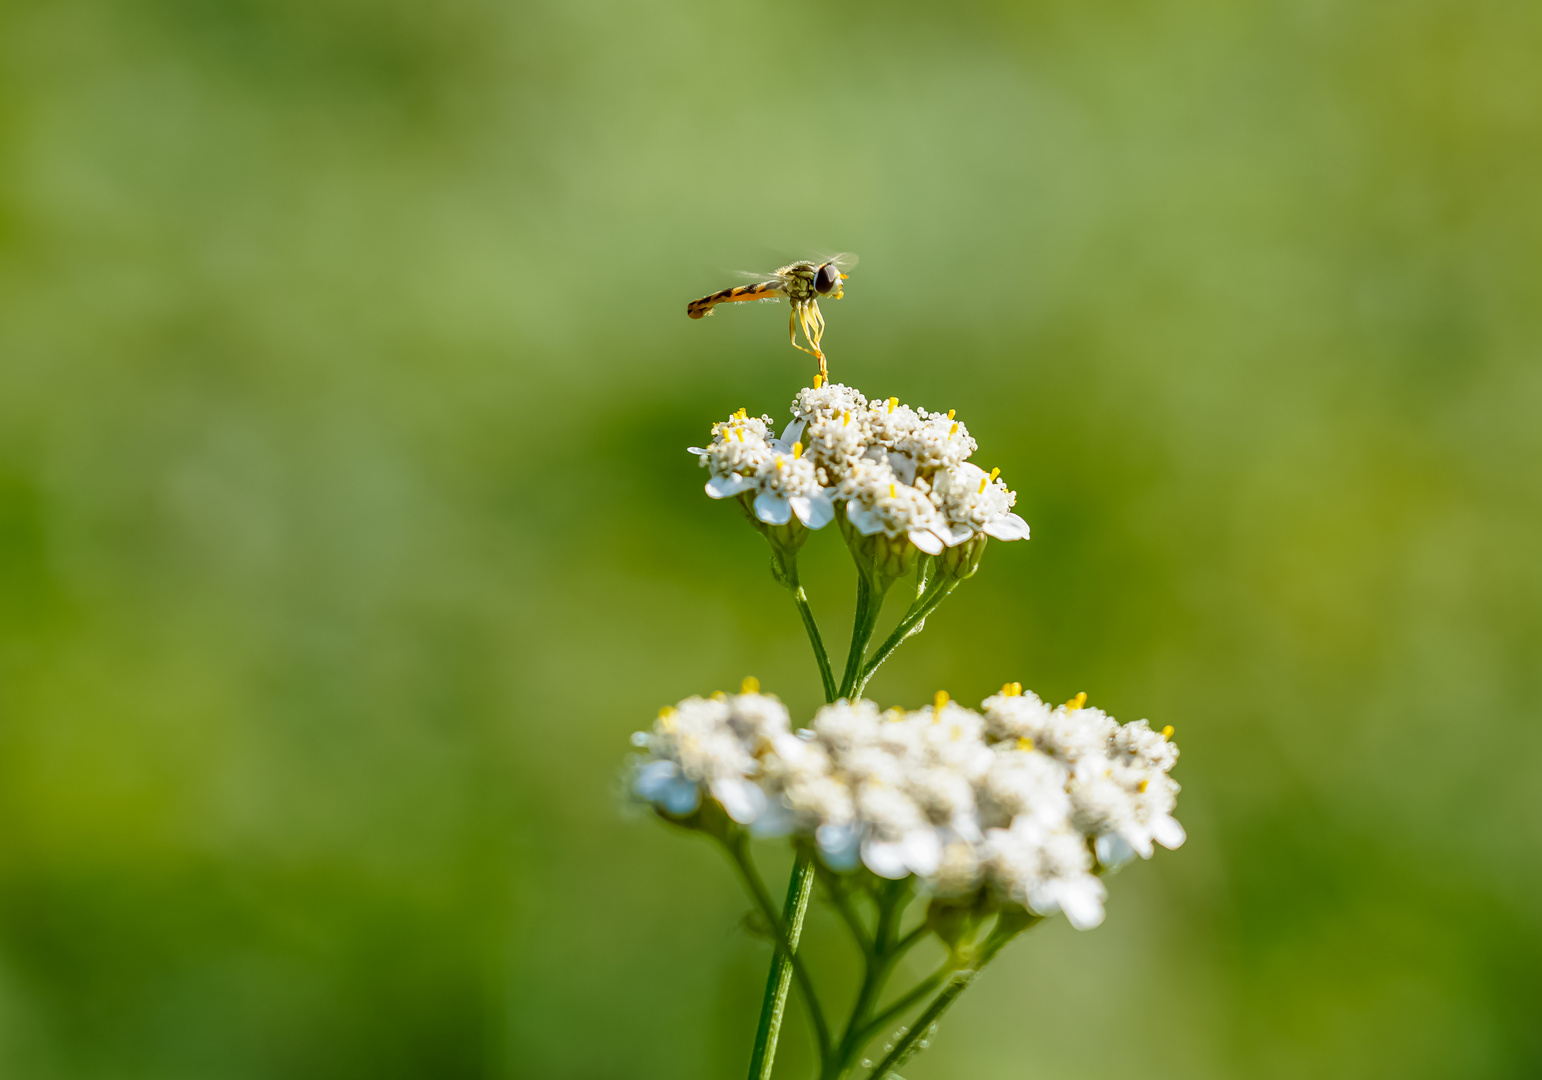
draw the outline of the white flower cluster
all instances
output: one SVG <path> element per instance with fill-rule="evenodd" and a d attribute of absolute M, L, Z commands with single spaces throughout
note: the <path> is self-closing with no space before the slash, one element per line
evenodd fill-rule
<path fill-rule="evenodd" d="M 787 712 L 776 699 L 758 693 L 690 699 L 662 712 L 652 731 L 636 733 L 634 743 L 649 752 L 635 772 L 635 793 L 676 817 L 696 810 L 704 787 L 733 819 L 758 834 L 811 836 L 827 866 L 842 872 L 862 865 L 878 876 L 895 879 L 915 874 L 937 895 L 958 895 L 987 884 L 998 896 L 1044 916 L 1060 911 L 1080 930 L 1100 924 L 1106 892 L 1096 872 L 1153 852 L 1153 841 L 1173 849 L 1184 842 L 1184 830 L 1172 816 L 1178 787 L 1169 774 L 1179 754 L 1168 729 L 1154 733 L 1144 721 L 1121 725 L 1098 709 L 1084 707 L 1085 695 L 1055 709 L 1013 683 L 983 703 L 983 714 L 960 706 L 940 692 L 933 706 L 910 712 L 843 700 L 820 709 L 807 729 L 791 731 Z"/>
<path fill-rule="evenodd" d="M 709 497 L 722 498 L 752 493 L 755 516 L 769 524 L 786 524 L 794 514 L 809 528 L 820 528 L 834 518 L 836 502 L 844 503 L 848 522 L 864 536 L 908 537 L 917 548 L 934 555 L 984 534 L 1007 541 L 1028 537 L 1029 525 L 1011 509 L 1017 498 L 993 470 L 989 474 L 966 460 L 978 446 L 951 410 L 944 415 L 899 404 L 896 398 L 871 402 L 855 390 L 837 383 L 801 389 L 792 403 L 793 421 L 773 440 L 771 417 L 751 418 L 742 410 L 714 427 L 710 446 L 689 448 L 712 474 L 705 487 Z"/>

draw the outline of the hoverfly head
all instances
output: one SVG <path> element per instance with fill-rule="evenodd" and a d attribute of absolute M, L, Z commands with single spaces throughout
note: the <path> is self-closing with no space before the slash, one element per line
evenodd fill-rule
<path fill-rule="evenodd" d="M 839 299 L 841 276 L 834 263 L 825 263 L 818 268 L 815 277 L 815 290 L 822 295 L 830 294 L 833 290 Z"/>

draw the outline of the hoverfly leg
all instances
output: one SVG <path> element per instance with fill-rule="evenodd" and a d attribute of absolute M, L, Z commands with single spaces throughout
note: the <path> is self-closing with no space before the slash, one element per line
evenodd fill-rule
<path fill-rule="evenodd" d="M 803 350 L 818 358 L 820 365 L 820 374 L 822 381 L 828 382 L 827 364 L 825 356 L 819 346 L 819 337 L 823 335 L 816 332 L 810 323 L 818 318 L 818 311 L 817 302 L 811 301 L 799 306 L 798 317 L 803 327 L 804 333 L 812 348 Z"/>

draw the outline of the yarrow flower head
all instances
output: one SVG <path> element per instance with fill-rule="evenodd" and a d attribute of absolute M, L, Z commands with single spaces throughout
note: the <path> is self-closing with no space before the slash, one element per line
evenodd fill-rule
<path fill-rule="evenodd" d="M 1085 706 L 1085 694 L 1053 709 L 1030 692 L 1009 693 L 1005 690 L 983 702 L 985 721 L 992 738 L 1021 740 L 1033 745 L 1064 765 L 1069 775 L 1068 789 L 1078 825 L 1095 840 L 1099 861 L 1116 867 L 1137 855 L 1150 859 L 1154 842 L 1173 849 L 1184 843 L 1185 831 L 1172 815 L 1179 787 L 1168 775 L 1179 753 L 1170 741 L 1171 727 L 1154 733 L 1144 720 L 1122 726 L 1101 710 Z"/>
<path fill-rule="evenodd" d="M 772 423 L 770 416 L 749 417 L 742 408 L 726 421 L 713 424 L 713 441 L 706 447 L 688 448 L 711 473 L 704 490 L 713 499 L 745 496 L 756 519 L 769 525 L 786 525 L 794 515 L 808 528 L 820 528 L 833 519 L 834 506 L 818 479 L 814 463 L 804 458 L 802 444 L 796 441 L 802 425 L 790 424 L 779 439 L 771 437 Z"/>
<path fill-rule="evenodd" d="M 884 535 L 893 538 L 906 538 L 918 549 L 932 555 L 941 553 L 945 545 L 948 526 L 926 492 L 902 481 L 886 460 L 860 459 L 836 490 L 845 503 L 847 520 L 857 533 L 864 536 Z"/>
<path fill-rule="evenodd" d="M 1154 842 L 1170 848 L 1183 844 L 1184 832 L 1172 815 L 1179 786 L 1168 776 L 1178 756 L 1169 729 L 1154 733 L 1144 721 L 1123 725 L 1079 698 L 1054 710 L 1013 683 L 974 712 L 939 694 L 931 706 L 915 711 L 881 710 L 870 701 L 838 701 L 819 710 L 807 728 L 794 732 L 780 701 L 758 693 L 689 699 L 663 711 L 651 730 L 633 739 L 649 755 L 634 768 L 633 791 L 675 819 L 691 814 L 705 796 L 715 799 L 732 820 L 760 835 L 797 834 L 813 844 L 828 867 L 842 873 L 862 868 L 882 879 L 916 878 L 937 897 L 958 896 L 978 891 L 1041 916 L 1063 911 L 1072 925 L 1085 930 L 1102 922 L 1106 891 L 1098 875 L 1138 854 L 1149 859 Z"/>
<path fill-rule="evenodd" d="M 717 801 L 734 821 L 747 825 L 761 816 L 767 806 L 764 791 L 756 782 L 762 774 L 761 761 L 778 738 L 790 733 L 788 712 L 776 697 L 759 694 L 752 680 L 746 680 L 745 692 L 738 695 L 715 694 L 710 698 L 693 697 L 661 710 L 651 731 L 634 734 L 633 744 L 650 752 L 647 760 L 638 767 L 632 788 L 637 795 L 673 817 L 690 815 L 699 807 L 704 791 Z"/>
<path fill-rule="evenodd" d="M 884 537 L 932 555 L 991 537 L 1005 541 L 1029 537 L 1029 526 L 1013 509 L 1017 497 L 1000 478 L 999 469 L 988 473 L 968 461 L 978 444 L 954 412 L 936 413 L 902 404 L 895 397 L 871 401 L 858 391 L 841 384 L 825 384 L 799 390 L 791 405 L 792 420 L 775 440 L 770 417 L 752 418 L 743 409 L 714 427 L 710 446 L 690 448 L 711 474 L 705 489 L 712 498 L 749 497 L 756 517 L 767 524 L 782 524 L 794 516 L 809 528 L 819 528 L 840 514 L 849 536 Z M 906 564 L 906 556 L 896 555 L 896 565 Z"/>

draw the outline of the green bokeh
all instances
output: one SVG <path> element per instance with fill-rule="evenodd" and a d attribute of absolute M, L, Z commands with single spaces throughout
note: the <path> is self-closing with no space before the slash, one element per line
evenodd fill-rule
<path fill-rule="evenodd" d="M 1106 925 L 1088 934 L 1050 923 L 1002 957 L 907 1077 L 1527 1077 L 1542 1074 L 1542 85 L 1542 7 L 1523 0 L 1305 0 L 995 4 L 367 3 L 357 0 L 15 0 L 0 8 L 0 1075 L 44 1078 L 733 1077 L 744 1069 L 768 950 L 739 925 L 746 905 L 720 856 L 621 807 L 615 779 L 629 736 L 663 703 L 756 676 L 805 717 L 820 695 L 798 624 L 752 530 L 706 497 L 686 447 L 733 407 L 780 415 L 811 368 L 783 339 L 785 308 L 747 307 L 691 324 L 683 304 L 751 270 L 824 248 L 862 255 L 825 338 L 835 375 L 871 394 L 959 412 L 1017 492 L 1034 539 L 1001 545 L 871 686 L 880 702 L 919 705 L 941 686 L 971 705 L 1006 680 L 1178 728 L 1187 846 L 1118 875 Z M 809 544 L 805 578 L 831 639 L 851 618 L 850 568 L 833 529 Z M 809 931 L 830 978 L 850 977 L 824 911 Z M 794 1011 L 783 1063 L 797 1077 L 809 1051 Z"/>

